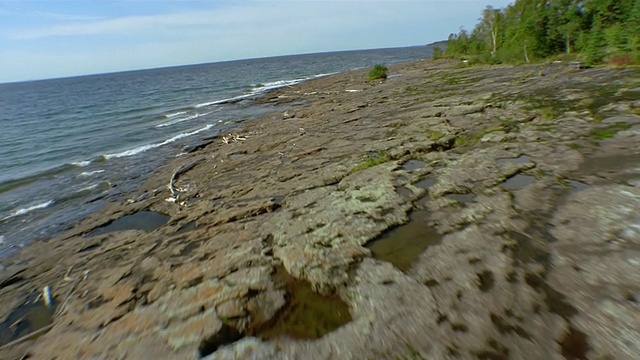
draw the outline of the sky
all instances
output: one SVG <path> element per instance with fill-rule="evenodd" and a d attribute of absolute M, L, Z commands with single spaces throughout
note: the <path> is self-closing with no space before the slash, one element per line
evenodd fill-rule
<path fill-rule="evenodd" d="M 201 63 L 292 54 L 423 45 L 442 40 L 462 27 L 472 30 L 486 5 L 502 8 L 512 2 L 505 0 L 429 0 L 395 1 L 353 0 L 349 1 L 273 0 L 262 1 L 112 0 L 0 0 L 0 82 L 9 82 Z"/>

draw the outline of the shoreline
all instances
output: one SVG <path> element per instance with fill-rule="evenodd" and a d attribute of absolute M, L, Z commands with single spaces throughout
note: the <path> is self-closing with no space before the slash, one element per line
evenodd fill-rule
<path fill-rule="evenodd" d="M 90 110 L 78 113 L 77 119 L 64 126 L 59 126 L 61 133 L 70 132 L 68 137 L 52 134 L 65 141 L 46 142 L 46 146 L 63 149 L 52 162 L 41 163 L 43 158 L 26 151 L 17 163 L 8 165 L 8 174 L 17 171 L 11 178 L 19 178 L 4 184 L 0 190 L 0 220 L 0 233 L 4 234 L 4 246 L 0 245 L 0 258 L 4 257 L 34 240 L 56 236 L 89 214 L 80 208 L 88 203 L 95 205 L 95 198 L 113 197 L 119 200 L 119 196 L 138 187 L 138 180 L 145 178 L 157 168 L 165 158 L 185 151 L 200 139 L 228 130 L 228 123 L 235 128 L 240 123 L 275 110 L 271 103 L 250 105 L 254 98 L 275 87 L 290 85 L 331 72 L 347 70 L 367 62 L 414 58 L 428 53 L 430 49 L 413 47 L 408 49 L 392 49 L 354 52 L 348 58 L 343 54 L 284 57 L 278 60 L 246 61 L 234 62 L 223 66 L 213 64 L 197 66 L 188 71 L 183 69 L 161 69 L 156 72 L 157 80 L 144 82 L 137 86 L 158 95 L 128 102 L 135 95 L 125 96 L 132 88 L 127 87 L 126 78 L 135 80 L 139 73 L 102 75 L 94 79 L 97 84 L 119 82 L 122 89 L 121 98 L 111 100 L 124 105 L 109 109 L 93 108 L 100 115 L 94 116 Z M 92 136 L 98 148 L 76 141 L 78 124 L 94 118 L 95 122 L 106 125 L 122 124 L 112 131 L 103 126 L 94 126 L 94 130 L 79 138 L 91 142 Z M 89 92 L 91 81 L 60 83 L 70 92 Z M 17 106 L 5 115 L 20 122 L 21 116 L 31 122 L 36 115 L 15 113 L 21 106 Z M 54 108 L 61 102 L 53 99 L 50 104 L 43 100 L 35 105 L 37 109 Z M 127 119 L 134 119 L 137 136 L 118 136 L 121 132 L 131 133 Z M 55 82 L 41 90 L 46 94 L 55 88 Z M 227 83 L 223 78 L 226 72 L 234 79 Z M 101 138 L 118 138 L 118 141 L 100 141 Z M 170 92 L 177 87 L 182 89 L 177 95 Z M 66 124 L 62 115 L 55 123 Z M 103 91 L 87 101 L 106 95 Z M 39 207 L 52 201 L 46 209 Z M 19 130 L 9 128 L 8 133 Z M 98 208 L 92 205 L 91 212 Z M 26 177 L 16 175 L 22 172 Z M 55 187 L 55 194 L 49 192 Z"/>
<path fill-rule="evenodd" d="M 634 224 L 638 216 L 616 210 L 619 203 L 640 211 L 640 176 L 632 168 L 640 158 L 634 149 L 640 134 L 640 104 L 633 100 L 634 89 L 639 87 L 637 69 L 594 69 L 578 72 L 554 65 L 458 67 L 454 63 L 421 61 L 389 65 L 391 77 L 385 81 L 365 82 L 367 69 L 350 71 L 272 90 L 256 102 L 289 104 L 289 110 L 264 115 L 223 136 L 216 136 L 182 157 L 169 160 L 121 203 L 110 203 L 59 237 L 30 245 L 19 254 L 1 261 L 0 298 L 6 306 L 0 313 L 2 320 L 22 302 L 19 298 L 49 286 L 63 311 L 56 315 L 51 330 L 40 338 L 0 352 L 19 356 L 28 351 L 36 358 L 51 356 L 131 356 L 236 358 L 252 354 L 261 358 L 334 358 L 337 350 L 349 357 L 395 358 L 415 354 L 424 358 L 450 356 L 452 351 L 467 359 L 483 353 L 549 357 L 566 353 L 623 358 L 638 346 L 620 343 L 622 335 L 640 339 L 636 324 L 632 302 L 623 302 L 625 288 L 640 288 L 640 279 L 599 239 L 607 234 L 627 240 L 617 246 L 634 255 L 637 232 L 620 233 L 620 224 Z M 296 339 L 265 335 L 279 329 L 292 336 L 283 314 L 289 314 L 287 306 L 302 291 L 318 315 L 330 310 L 313 306 L 330 295 L 348 307 L 349 317 L 326 328 L 310 315 L 304 328 L 323 329 Z M 369 245 L 418 222 L 422 225 L 400 237 L 432 237 L 431 242 L 416 248 L 408 266 L 393 251 L 386 261 Z M 169 215 L 167 223 L 155 229 L 113 232 L 84 237 L 96 229 L 143 210 Z M 606 309 L 597 304 L 613 295 L 599 292 L 595 284 L 613 283 L 617 309 L 609 325 L 597 319 Z M 67 278 L 80 279 L 86 270 L 89 276 L 73 289 Z M 604 271 L 618 274 L 612 281 L 596 277 Z M 581 252 L 582 247 L 591 247 L 596 255 Z M 414 235 L 428 227 L 436 233 Z M 588 351 L 570 342 L 588 343 Z M 618 88 L 597 87 L 604 81 Z M 604 213 L 615 222 L 600 221 Z M 588 282 L 585 273 L 597 276 Z"/>

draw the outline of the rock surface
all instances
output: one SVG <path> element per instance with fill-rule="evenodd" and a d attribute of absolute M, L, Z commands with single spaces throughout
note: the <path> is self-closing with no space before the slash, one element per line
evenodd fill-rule
<path fill-rule="evenodd" d="M 615 89 L 640 87 L 638 69 L 594 69 L 571 71 L 559 65 L 459 68 L 453 63 L 424 61 L 390 66 L 390 72 L 403 75 L 374 83 L 365 82 L 366 70 L 344 73 L 276 90 L 255 101 L 297 104 L 284 111 L 266 115 L 179 158 L 170 160 L 124 203 L 111 203 L 58 238 L 32 245 L 0 265 L 0 319 L 5 319 L 27 296 L 49 285 L 60 310 L 45 335 L 0 349 L 0 358 L 65 359 L 139 359 L 143 358 L 280 359 L 634 359 L 640 352 L 640 139 L 638 105 Z M 441 240 L 428 246 L 405 271 L 375 257 L 365 245 L 409 221 L 413 209 L 427 216 L 421 220 L 440 234 Z M 171 216 L 167 224 L 150 232 L 131 230 L 84 235 L 114 220 L 146 209 Z M 189 168 L 176 178 L 174 195 L 167 186 L 172 173 L 180 167 Z"/>

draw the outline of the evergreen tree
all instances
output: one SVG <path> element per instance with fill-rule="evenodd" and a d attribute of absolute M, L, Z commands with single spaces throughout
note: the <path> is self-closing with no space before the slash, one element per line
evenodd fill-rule
<path fill-rule="evenodd" d="M 627 32 L 626 36 L 627 42 L 627 46 L 633 57 L 633 61 L 640 64 L 640 0 L 635 0 L 634 4 L 629 13 L 625 28 Z"/>
<path fill-rule="evenodd" d="M 601 63 L 604 59 L 606 54 L 605 49 L 607 42 L 604 30 L 603 30 L 601 25 L 598 22 L 591 30 L 589 35 L 589 39 L 586 50 L 585 58 L 585 62 L 587 66 L 592 66 Z"/>
<path fill-rule="evenodd" d="M 640 0 L 518 0 L 500 11 L 489 6 L 484 10 L 478 23 L 471 33 L 461 30 L 459 34 L 450 36 L 447 55 L 473 55 L 486 61 L 519 62 L 547 58 L 556 54 L 578 52 L 585 56 L 586 62 L 592 65 L 602 62 L 609 55 L 632 53 L 640 61 Z"/>

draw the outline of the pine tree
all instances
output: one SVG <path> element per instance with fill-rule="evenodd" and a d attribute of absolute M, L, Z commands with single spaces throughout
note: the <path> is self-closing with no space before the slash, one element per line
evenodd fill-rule
<path fill-rule="evenodd" d="M 451 36 L 446 54 L 473 55 L 488 62 L 520 62 L 546 58 L 558 54 L 578 51 L 584 55 L 588 64 L 593 65 L 600 63 L 609 55 L 633 53 L 636 61 L 640 61 L 640 0 L 515 0 L 514 3 L 501 10 L 495 9 L 489 6 L 484 10 L 478 23 L 471 33 L 461 30 L 459 34 Z"/>
<path fill-rule="evenodd" d="M 633 57 L 633 61 L 640 64 L 640 0 L 635 0 L 634 4 L 629 13 L 629 15 L 625 25 L 626 30 L 627 46 Z"/>
<path fill-rule="evenodd" d="M 601 25 L 597 23 L 591 30 L 589 34 L 589 38 L 586 50 L 585 58 L 585 62 L 587 66 L 591 66 L 596 65 L 602 62 L 606 55 L 606 50 L 607 40 L 604 32 Z"/>

